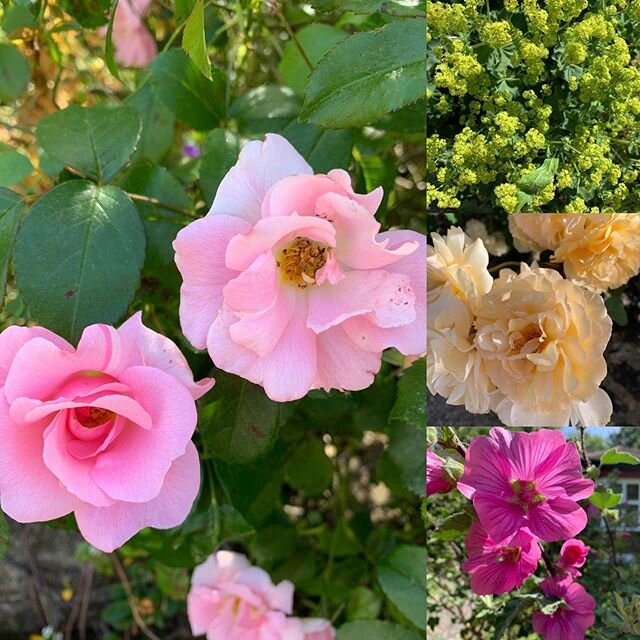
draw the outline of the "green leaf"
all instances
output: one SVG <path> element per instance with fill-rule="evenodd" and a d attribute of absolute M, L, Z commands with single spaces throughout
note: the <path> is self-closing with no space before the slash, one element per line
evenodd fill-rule
<path fill-rule="evenodd" d="M 190 580 L 186 569 L 175 567 L 169 567 L 159 562 L 155 562 L 153 571 L 158 588 L 164 594 L 174 600 L 185 600 L 189 590 Z"/>
<path fill-rule="evenodd" d="M 363 14 L 367 14 L 380 12 L 398 16 L 415 16 L 425 12 L 425 0 L 419 0 L 313 0 L 312 5 L 317 9 L 324 12 L 341 11 L 348 11 Z"/>
<path fill-rule="evenodd" d="M 212 72 L 210 60 L 208 54 L 205 32 L 204 13 L 204 5 L 203 0 L 197 0 L 185 25 L 182 40 L 182 47 L 183 49 L 203 75 L 210 80 L 212 79 Z"/>
<path fill-rule="evenodd" d="M 618 451 L 614 448 L 613 448 L 606 451 L 600 458 L 600 465 L 626 464 L 631 465 L 635 465 L 640 464 L 640 459 L 626 452 L 622 452 Z"/>
<path fill-rule="evenodd" d="M 552 182 L 559 165 L 559 160 L 556 158 L 549 158 L 544 161 L 542 165 L 522 178 L 516 183 L 519 189 L 527 194 L 534 195 Z"/>
<path fill-rule="evenodd" d="M 365 620 L 361 621 L 349 622 L 338 629 L 337 634 L 337 640 L 420 640 L 420 634 L 416 631 L 411 630 L 396 624 L 384 621 Z"/>
<path fill-rule="evenodd" d="M 351 591 L 347 607 L 347 617 L 349 621 L 356 620 L 376 619 L 380 613 L 382 603 L 380 597 L 371 590 L 365 587 L 357 587 Z"/>
<path fill-rule="evenodd" d="M 11 149 L 4 150 L 0 148 L 0 187 L 7 187 L 19 182 L 32 173 L 33 167 L 30 161 L 27 157 L 15 150 Z"/>
<path fill-rule="evenodd" d="M 199 174 L 199 180 L 202 193 L 208 205 L 212 203 L 221 181 L 226 174 L 236 162 L 240 151 L 241 145 L 240 139 L 235 133 L 222 129 L 213 129 L 208 135 L 202 147 L 202 155 L 200 159 Z"/>
<path fill-rule="evenodd" d="M 426 424 L 426 358 L 421 358 L 404 371 L 398 385 L 398 395 L 390 416 L 390 421 L 402 421 L 422 429 Z"/>
<path fill-rule="evenodd" d="M 229 111 L 229 115 L 237 120 L 241 129 L 248 134 L 255 135 L 270 132 L 278 132 L 298 116 L 301 106 L 301 100 L 291 88 L 268 84 L 254 88 L 236 99 L 232 104 Z"/>
<path fill-rule="evenodd" d="M 336 168 L 348 169 L 352 154 L 353 137 L 351 129 L 334 130 L 322 128 L 293 120 L 281 131 L 283 135 L 309 163 L 316 173 L 325 173 Z"/>
<path fill-rule="evenodd" d="M 83 180 L 73 180 L 57 186 L 36 202 L 24 222 L 16 244 L 14 266 L 18 287 L 32 315 L 41 324 L 73 341 L 77 340 L 84 328 L 93 323 L 115 323 L 123 316 L 137 289 L 145 252 L 144 229 L 135 207 L 123 191 L 113 186 L 100 187 Z"/>
<path fill-rule="evenodd" d="M 151 79 L 155 94 L 171 109 L 182 122 L 196 130 L 208 130 L 217 126 L 225 111 L 225 77 L 218 69 L 212 69 L 212 80 L 205 78 L 196 65 L 189 59 L 184 51 L 174 48 L 160 54 L 151 64 Z"/>
<path fill-rule="evenodd" d="M 172 243 L 179 231 L 190 222 L 191 218 L 181 213 L 154 203 L 132 199 L 144 224 L 147 243 L 145 269 L 155 277 L 166 276 L 169 270 L 179 286 L 179 275 L 175 264 Z M 191 202 L 181 183 L 163 166 L 137 165 L 127 172 L 118 185 L 127 192 L 151 197 L 169 205 L 188 210 L 192 207 Z"/>
<path fill-rule="evenodd" d="M 431 537 L 432 540 L 450 540 L 463 537 L 467 532 L 473 521 L 473 519 L 469 513 L 465 512 L 459 512 L 447 517 L 436 530 Z"/>
<path fill-rule="evenodd" d="M 612 320 L 619 326 L 626 326 L 628 323 L 628 314 L 622 299 L 621 292 L 614 292 L 605 301 L 605 305 L 608 313 Z"/>
<path fill-rule="evenodd" d="M 330 25 L 322 24 L 311 24 L 300 29 L 296 35 L 298 42 L 311 62 L 314 66 L 338 43 L 344 40 L 348 36 L 345 32 Z M 293 89 L 300 92 L 304 90 L 309 75 L 311 71 L 294 41 L 289 40 L 285 46 L 283 56 L 279 64 L 278 68 L 286 84 Z"/>
<path fill-rule="evenodd" d="M 9 548 L 10 538 L 10 534 L 8 522 L 7 522 L 3 512 L 0 509 L 0 561 L 7 553 Z"/>
<path fill-rule="evenodd" d="M 83 27 L 90 28 L 95 28 L 107 23 L 108 17 L 108 12 L 111 4 L 111 0 L 59 0 L 58 4 L 69 14 L 73 16 Z"/>
<path fill-rule="evenodd" d="M 437 439 L 437 431 L 436 427 L 427 427 L 426 434 L 426 447 L 428 448 L 432 446 L 436 443 Z"/>
<path fill-rule="evenodd" d="M 615 506 L 620 502 L 622 495 L 615 493 L 609 488 L 598 487 L 597 491 L 590 496 L 589 501 L 601 510 L 609 509 Z"/>
<path fill-rule="evenodd" d="M 26 90 L 30 79 L 30 69 L 26 60 L 17 48 L 10 44 L 4 43 L 0 43 L 0 103 L 6 103 L 16 99 L 22 95 Z"/>
<path fill-rule="evenodd" d="M 285 465 L 285 475 L 290 486 L 299 491 L 304 490 L 307 495 L 319 495 L 331 485 L 334 472 L 333 465 L 325 453 L 322 441 L 317 439 L 306 439 L 295 448 Z"/>
<path fill-rule="evenodd" d="M 406 422 L 393 422 L 389 429 L 390 444 L 388 450 L 388 455 L 397 467 L 399 476 L 405 487 L 417 495 L 423 496 L 425 492 L 425 433 L 424 426 L 419 428 Z"/>
<path fill-rule="evenodd" d="M 88 177 L 101 182 L 110 180 L 128 161 L 136 147 L 140 135 L 141 123 L 139 115 L 133 108 L 125 106 L 100 106 L 85 108 L 74 105 L 61 111 L 55 112 L 41 120 L 36 129 L 36 135 L 41 147 L 52 156 Z"/>
<path fill-rule="evenodd" d="M 387 598 L 417 627 L 422 630 L 426 629 L 425 611 L 426 593 L 426 548 L 413 545 L 401 545 L 394 550 L 389 557 L 383 560 L 378 567 L 378 581 Z"/>
<path fill-rule="evenodd" d="M 187 19 L 191 13 L 195 4 L 197 0 L 174 0 L 175 12 L 176 21 L 181 22 Z"/>
<path fill-rule="evenodd" d="M 14 245 L 19 224 L 25 209 L 23 201 L 19 195 L 7 189 L 0 188 L 0 308 L 2 307 L 6 286 L 9 263 L 12 257 Z"/>
<path fill-rule="evenodd" d="M 512 627 L 512 624 L 517 617 L 521 615 L 537 601 L 535 597 L 525 595 L 521 597 L 515 597 L 506 604 L 502 610 L 500 616 L 497 621 L 496 628 L 493 640 L 501 640 Z"/>
<path fill-rule="evenodd" d="M 387 113 L 408 105 L 424 96 L 426 47 L 425 26 L 422 20 L 390 23 L 378 31 L 354 34 L 336 46 L 319 64 L 311 75 L 306 88 L 306 98 L 300 118 L 328 128 L 341 128 L 365 125 L 379 120 Z"/>
<path fill-rule="evenodd" d="M 31 11 L 26 7 L 25 7 L 14 4 L 6 8 L 2 22 L 2 28 L 5 33 L 10 36 L 14 31 L 25 27 L 30 28 L 34 28 L 36 24 L 34 17 Z"/>
<path fill-rule="evenodd" d="M 273 446 L 279 431 L 281 405 L 269 399 L 261 387 L 253 384 L 242 378 L 221 371 L 215 373 L 217 394 L 212 394 L 213 401 L 200 408 L 198 427 L 204 447 L 206 457 L 214 457 L 230 463 L 247 464 L 265 455 Z"/>
<path fill-rule="evenodd" d="M 117 63 L 115 59 L 115 50 L 113 42 L 113 33 L 116 11 L 120 0 L 113 0 L 109 16 L 107 30 L 105 40 L 105 60 L 108 68 L 112 75 L 120 80 L 120 76 Z"/>

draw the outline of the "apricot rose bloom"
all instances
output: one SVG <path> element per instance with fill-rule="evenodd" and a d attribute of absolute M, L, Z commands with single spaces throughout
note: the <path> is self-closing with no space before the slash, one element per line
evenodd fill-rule
<path fill-rule="evenodd" d="M 243 147 L 237 163 L 222 180 L 209 214 L 181 230 L 174 242 L 177 265 L 183 277 L 179 315 L 184 334 L 196 349 L 207 348 L 216 366 L 263 386 L 268 396 L 279 402 L 302 398 L 311 388 L 359 390 L 369 386 L 380 367 L 382 350 L 393 346 L 406 355 L 422 355 L 426 345 L 425 236 L 412 231 L 394 230 L 382 233 L 374 215 L 382 200 L 381 188 L 366 195 L 355 194 L 348 173 L 334 169 L 326 175 L 316 175 L 299 153 L 281 136 L 269 134 L 264 142 L 252 141 Z"/>
<path fill-rule="evenodd" d="M 139 312 L 117 329 L 99 324 L 86 328 L 76 349 L 52 332 L 40 327 L 9 327 L 0 334 L 0 503 L 4 512 L 19 523 L 46 521 L 74 513 L 82 536 L 95 547 L 109 553 L 145 527 L 168 528 L 180 525 L 188 514 L 200 488 L 200 466 L 196 449 L 191 440 L 197 421 L 195 401 L 213 386 L 211 378 L 195 383 L 187 361 L 173 342 L 143 325 Z"/>
<path fill-rule="evenodd" d="M 545 250 L 556 250 L 566 232 L 567 228 L 577 223 L 582 216 L 573 214 L 541 214 L 521 213 L 519 214 L 509 214 L 508 219 L 509 229 L 512 235 L 515 248 L 523 254 L 530 251 L 539 253 Z"/>
<path fill-rule="evenodd" d="M 492 289 L 479 303 L 475 325 L 476 330 L 475 343 L 491 380 L 503 397 L 494 408 L 503 423 L 510 426 L 565 426 L 571 423 L 592 426 L 606 425 L 611 417 L 612 407 L 609 397 L 599 386 L 607 372 L 604 351 L 611 335 L 612 323 L 601 297 L 565 279 L 557 271 L 522 264 L 520 274 L 508 269 L 502 269 Z"/>
<path fill-rule="evenodd" d="M 208 640 L 321 640 L 333 640 L 333 629 L 328 621 L 316 619 L 306 620 L 287 616 L 292 613 L 294 588 L 292 583 L 286 580 L 275 585 L 268 574 L 262 569 L 252 565 L 244 555 L 228 551 L 219 551 L 208 558 L 203 564 L 196 567 L 192 577 L 192 585 L 187 600 L 188 616 L 194 636 L 206 634 Z"/>

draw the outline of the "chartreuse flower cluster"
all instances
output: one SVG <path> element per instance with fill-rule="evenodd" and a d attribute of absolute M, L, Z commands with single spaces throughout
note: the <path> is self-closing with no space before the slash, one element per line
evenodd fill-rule
<path fill-rule="evenodd" d="M 429 69 L 427 152 L 428 179 L 427 198 L 430 207 L 457 209 L 467 200 L 486 211 L 620 212 L 640 209 L 640 187 L 637 182 L 640 165 L 640 71 L 636 63 L 640 38 L 640 0 L 565 0 L 463 0 L 456 2 L 432 1 L 428 13 Z"/>
<path fill-rule="evenodd" d="M 428 296 L 427 381 L 430 392 L 443 396 L 451 405 L 464 405 L 469 412 L 481 414 L 494 410 L 503 423 L 510 426 L 607 425 L 612 415 L 612 403 L 600 385 L 608 372 L 604 352 L 611 335 L 612 322 L 600 293 L 621 286 L 640 271 L 639 216 L 634 214 L 562 215 L 518 214 L 511 216 L 510 224 L 517 248 L 521 251 L 553 250 L 552 262 L 563 263 L 566 279 L 555 269 L 522 264 L 519 273 L 503 267 L 495 281 L 488 269 L 489 255 L 481 237 L 473 241 L 461 228 L 451 227 L 445 237 L 433 232 L 427 255 Z"/>
<path fill-rule="evenodd" d="M 494 427 L 489 435 L 476 437 L 466 449 L 458 442 L 458 454 L 464 454 L 464 467 L 452 457 L 444 457 L 429 449 L 427 455 L 427 494 L 448 493 L 456 488 L 472 502 L 473 519 L 465 539 L 467 559 L 461 566 L 470 576 L 471 589 L 478 595 L 502 594 L 517 589 L 531 590 L 529 600 L 535 607 L 532 616 L 532 628 L 545 640 L 583 640 L 587 631 L 595 622 L 596 600 L 574 579 L 581 576 L 580 568 L 586 563 L 590 548 L 574 537 L 587 526 L 588 515 L 579 503 L 594 493 L 594 481 L 583 477 L 579 456 L 575 443 L 567 442 L 561 432 L 542 429 L 534 433 L 514 432 Z M 544 547 L 545 543 L 565 541 L 554 564 Z M 547 577 L 537 585 L 533 580 L 524 583 L 541 568 L 544 550 L 544 567 Z"/>

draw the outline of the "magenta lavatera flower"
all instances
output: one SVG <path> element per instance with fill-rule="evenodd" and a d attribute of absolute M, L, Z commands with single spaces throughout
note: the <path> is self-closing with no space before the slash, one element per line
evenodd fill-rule
<path fill-rule="evenodd" d="M 566 541 L 562 546 L 560 554 L 560 558 L 555 565 L 562 569 L 574 577 L 578 577 L 582 574 L 577 570 L 584 565 L 591 548 L 579 540 L 573 538 Z"/>
<path fill-rule="evenodd" d="M 139 312 L 117 329 L 102 324 L 85 328 L 77 348 L 45 328 L 12 326 L 0 333 L 0 501 L 3 511 L 19 522 L 48 521 L 74 512 L 81 534 L 94 546 L 109 553 L 145 527 L 170 528 L 183 523 L 199 491 L 200 473 L 198 454 L 191 440 L 197 421 L 195 401 L 215 384 L 210 378 L 196 383 L 185 358 L 172 341 L 142 325 Z"/>
<path fill-rule="evenodd" d="M 493 428 L 488 436 L 479 436 L 472 441 L 466 452 L 464 473 L 457 484 L 458 488 L 464 495 L 472 500 L 480 521 L 493 540 L 502 541 L 523 529 L 545 541 L 563 540 L 575 536 L 587 525 L 587 514 L 576 502 L 590 496 L 594 489 L 594 481 L 582 478 L 580 459 L 575 444 L 566 440 L 560 431 L 542 429 L 532 433 L 508 431 L 502 428 Z"/>
<path fill-rule="evenodd" d="M 553 614 L 545 614 L 541 611 L 534 611 L 532 619 L 534 630 L 541 635 L 544 640 L 583 640 L 588 628 L 594 624 L 595 620 L 594 610 L 596 605 L 595 599 L 587 592 L 583 586 L 573 581 L 572 577 L 566 574 L 559 574 L 545 579 L 540 586 L 546 597 L 564 601 Z"/>
<path fill-rule="evenodd" d="M 156 42 L 144 23 L 144 18 L 149 12 L 152 0 L 119 0 L 114 17 L 112 36 L 115 52 L 114 58 L 124 66 L 141 68 L 150 63 L 157 56 L 157 47 Z M 106 27 L 100 30 L 102 35 L 106 35 L 107 31 Z"/>
<path fill-rule="evenodd" d="M 303 397 L 311 388 L 358 390 L 369 386 L 380 366 L 382 350 L 394 346 L 406 355 L 421 355 L 426 349 L 426 240 L 423 235 L 402 229 L 382 233 L 374 216 L 383 195 L 380 188 L 366 195 L 354 194 L 348 173 L 336 169 L 325 175 L 314 175 L 310 166 L 283 137 L 271 134 L 263 141 L 251 141 L 243 147 L 237 163 L 222 180 L 209 214 L 180 231 L 174 243 L 177 265 L 183 277 L 180 304 L 180 318 L 184 334 L 197 349 L 207 348 L 216 366 L 263 386 L 270 398 L 281 402 Z"/>
<path fill-rule="evenodd" d="M 300 621 L 286 616 L 292 612 L 294 587 L 288 580 L 275 585 L 268 574 L 262 569 L 252 565 L 244 555 L 228 551 L 220 551 L 211 556 L 194 570 L 191 587 L 187 600 L 188 615 L 193 635 L 206 635 L 209 640 L 304 640 Z"/>
<path fill-rule="evenodd" d="M 487 534 L 480 522 L 476 521 L 471 525 L 465 541 L 468 558 L 462 565 L 463 570 L 471 574 L 471 588 L 477 595 L 500 594 L 505 593 L 521 586 L 525 579 L 534 573 L 541 557 L 541 550 L 537 539 L 526 531 L 522 530 L 498 544 Z"/>
<path fill-rule="evenodd" d="M 444 470 L 444 459 L 430 449 L 427 449 L 426 456 L 426 490 L 427 496 L 439 493 L 448 493 L 455 487 L 456 481 Z"/>

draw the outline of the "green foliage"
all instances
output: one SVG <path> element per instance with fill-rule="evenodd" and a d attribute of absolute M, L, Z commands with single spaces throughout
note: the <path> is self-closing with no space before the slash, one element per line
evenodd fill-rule
<path fill-rule="evenodd" d="M 30 71 L 29 66 L 23 55 L 12 45 L 4 43 L 0 43 L 0 103 L 8 102 L 21 96 L 27 88 L 30 76 Z"/>
<path fill-rule="evenodd" d="M 204 15 L 204 4 L 203 0 L 197 0 L 185 25 L 183 33 L 182 44 L 184 50 L 204 76 L 210 80 L 212 79 L 212 73 L 211 64 L 208 56 L 205 32 Z"/>
<path fill-rule="evenodd" d="M 5 556 L 7 552 L 9 547 L 10 535 L 9 526 L 5 517 L 3 513 L 0 510 L 0 560 Z"/>
<path fill-rule="evenodd" d="M 25 206 L 21 198 L 16 194 L 8 189 L 0 188 L 0 310 L 1 308 L 6 286 L 9 263 L 12 257 L 15 240 L 19 224 L 25 210 Z"/>
<path fill-rule="evenodd" d="M 620 452 L 615 449 L 609 449 L 600 457 L 600 465 L 609 464 L 609 465 L 616 464 L 622 464 L 635 465 L 640 464 L 640 460 L 636 457 L 626 452 Z"/>
<path fill-rule="evenodd" d="M 7 148 L 6 150 L 0 147 L 0 187 L 7 187 L 19 182 L 29 175 L 33 171 L 33 167 L 30 161 L 22 154 L 14 150 Z"/>
<path fill-rule="evenodd" d="M 305 104 L 301 113 L 302 119 L 324 127 L 339 128 L 369 124 L 381 118 L 386 114 L 416 101 L 424 95 L 424 61 L 425 57 L 424 24 L 418 20 L 404 22 L 394 22 L 375 32 L 357 34 L 336 45 L 318 65 L 311 75 L 306 90 Z"/>
<path fill-rule="evenodd" d="M 45 326 L 75 342 L 87 325 L 98 322 L 115 323 L 123 316 L 137 289 L 145 251 L 144 230 L 135 207 L 123 191 L 113 186 L 100 187 L 83 180 L 75 180 L 59 185 L 37 201 L 29 213 L 18 236 L 15 252 L 15 267 L 17 283 L 33 317 Z"/>
<path fill-rule="evenodd" d="M 621 494 L 614 493 L 610 488 L 597 487 L 599 488 L 590 496 L 589 501 L 598 508 L 602 510 L 605 509 L 609 509 L 617 505 L 620 501 L 622 497 Z"/>
<path fill-rule="evenodd" d="M 366 637 L 369 640 L 419 640 L 420 634 L 392 623 L 377 621 L 355 621 L 342 626 L 338 631 L 337 640 L 361 640 Z"/>
<path fill-rule="evenodd" d="M 128 161 L 136 147 L 140 135 L 141 123 L 136 111 L 128 107 L 100 106 L 85 108 L 74 105 L 66 109 L 53 113 L 40 121 L 36 131 L 39 143 L 50 155 L 79 172 L 84 176 L 101 182 L 110 180 Z"/>

